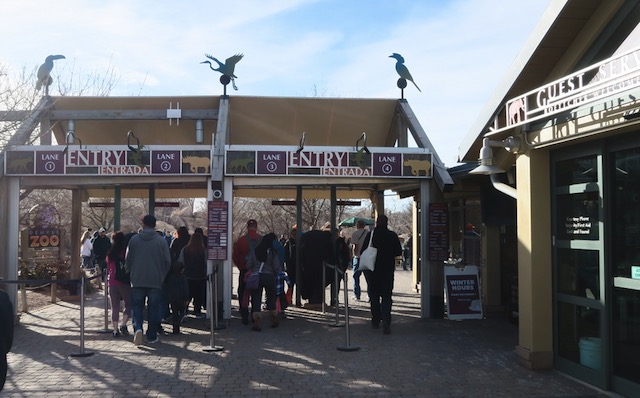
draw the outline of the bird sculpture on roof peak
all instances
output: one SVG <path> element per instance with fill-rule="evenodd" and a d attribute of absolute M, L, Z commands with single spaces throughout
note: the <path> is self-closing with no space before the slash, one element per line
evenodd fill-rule
<path fill-rule="evenodd" d="M 46 57 L 46 58 L 44 63 L 38 68 L 37 74 L 36 91 L 39 91 L 44 85 L 45 89 L 45 95 L 48 95 L 48 88 L 52 83 L 53 80 L 50 75 L 54 65 L 54 60 L 65 59 L 65 56 L 61 55 L 50 55 Z"/>
<path fill-rule="evenodd" d="M 225 63 L 220 62 L 218 59 L 208 54 L 205 54 L 206 57 L 211 60 L 218 64 L 218 68 L 214 68 L 211 62 L 208 60 L 203 61 L 202 64 L 206 63 L 209 64 L 210 68 L 215 71 L 220 72 L 223 76 L 227 76 L 231 80 L 233 88 L 236 90 L 239 90 L 235 84 L 235 79 L 238 77 L 234 74 L 234 70 L 237 63 L 243 58 L 243 54 L 236 54 L 226 59 Z M 229 81 L 227 80 L 226 85 Z"/>
<path fill-rule="evenodd" d="M 394 53 L 388 57 L 393 58 L 397 60 L 395 68 L 401 79 L 404 79 L 412 82 L 421 93 L 420 89 L 414 81 L 408 69 L 404 64 L 404 59 L 399 53 Z M 404 85 L 406 87 L 406 81 Z M 399 86 L 400 88 L 400 81 Z"/>

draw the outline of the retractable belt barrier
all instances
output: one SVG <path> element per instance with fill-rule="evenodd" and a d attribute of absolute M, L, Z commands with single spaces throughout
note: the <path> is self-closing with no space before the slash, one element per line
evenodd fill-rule
<path fill-rule="evenodd" d="M 52 286 L 59 284 L 77 283 L 80 287 L 80 352 L 70 354 L 71 357 L 85 357 L 93 355 L 93 352 L 88 352 L 84 350 L 85 332 L 85 291 L 86 281 L 102 277 L 102 273 L 89 277 L 83 276 L 79 279 L 34 279 L 10 280 L 0 279 L 0 284 L 7 284 L 26 285 L 27 283 L 32 284 L 52 284 Z"/>

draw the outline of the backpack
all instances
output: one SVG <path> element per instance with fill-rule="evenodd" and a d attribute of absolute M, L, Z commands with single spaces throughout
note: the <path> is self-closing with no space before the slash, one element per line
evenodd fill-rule
<path fill-rule="evenodd" d="M 252 269 L 253 267 L 257 262 L 257 260 L 255 256 L 255 248 L 259 245 L 260 241 L 260 239 L 255 239 L 255 240 L 250 238 L 249 235 L 245 236 L 248 242 L 249 247 L 249 251 L 247 253 L 246 257 L 245 257 L 247 269 Z"/>
<path fill-rule="evenodd" d="M 115 279 L 120 282 L 126 283 L 130 283 L 130 276 L 129 271 L 124 260 L 118 257 L 115 261 Z"/>

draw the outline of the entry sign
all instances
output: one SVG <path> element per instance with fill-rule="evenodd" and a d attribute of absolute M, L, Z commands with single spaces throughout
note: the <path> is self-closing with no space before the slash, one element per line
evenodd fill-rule
<path fill-rule="evenodd" d="M 448 319 L 452 320 L 471 319 L 483 319 L 483 315 L 478 273 L 479 271 L 477 266 L 467 266 L 463 267 L 445 266 L 445 281 L 447 308 Z"/>

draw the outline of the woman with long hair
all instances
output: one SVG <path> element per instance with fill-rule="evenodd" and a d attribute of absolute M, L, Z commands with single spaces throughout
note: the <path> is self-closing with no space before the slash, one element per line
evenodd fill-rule
<path fill-rule="evenodd" d="M 80 246 L 81 264 L 81 268 L 86 269 L 93 268 L 91 261 L 92 251 L 91 234 L 91 230 L 87 229 L 83 234 L 80 241 L 81 247 Z"/>
<path fill-rule="evenodd" d="M 266 300 L 267 309 L 270 313 L 271 327 L 278 327 L 279 323 L 276 307 L 276 298 L 277 294 L 276 283 L 278 273 L 282 271 L 282 265 L 278 255 L 273 248 L 273 243 L 278 237 L 273 233 L 269 233 L 263 237 L 261 241 L 255 249 L 255 262 L 246 265 L 252 273 L 259 272 L 260 276 L 259 281 L 259 287 L 251 292 L 252 315 L 254 320 L 253 331 L 261 331 L 261 303 L 264 289 Z"/>
<path fill-rule="evenodd" d="M 108 276 L 109 293 L 112 311 L 111 317 L 113 325 L 113 336 L 116 337 L 120 334 L 125 335 L 129 335 L 128 331 L 127 322 L 131 315 L 131 286 L 129 281 L 127 281 L 128 275 L 128 271 L 124 273 L 117 269 L 123 269 L 125 262 L 125 257 L 127 246 L 127 239 L 123 232 L 118 231 L 112 234 L 112 245 L 106 256 Z M 124 302 L 124 307 L 122 320 L 122 324 L 118 327 L 121 300 Z"/>
<path fill-rule="evenodd" d="M 194 232 L 191 236 L 187 245 L 182 250 L 177 260 L 185 265 L 184 274 L 188 281 L 189 293 L 187 304 L 193 300 L 193 304 L 194 314 L 196 318 L 203 318 L 202 310 L 205 306 L 206 292 L 207 262 L 203 234 L 199 232 Z"/>
<path fill-rule="evenodd" d="M 190 239 L 189 231 L 186 226 L 181 226 L 176 230 L 177 237 L 171 242 L 170 249 L 171 256 L 172 262 L 177 261 L 180 254 L 182 250 L 188 243 Z"/>

